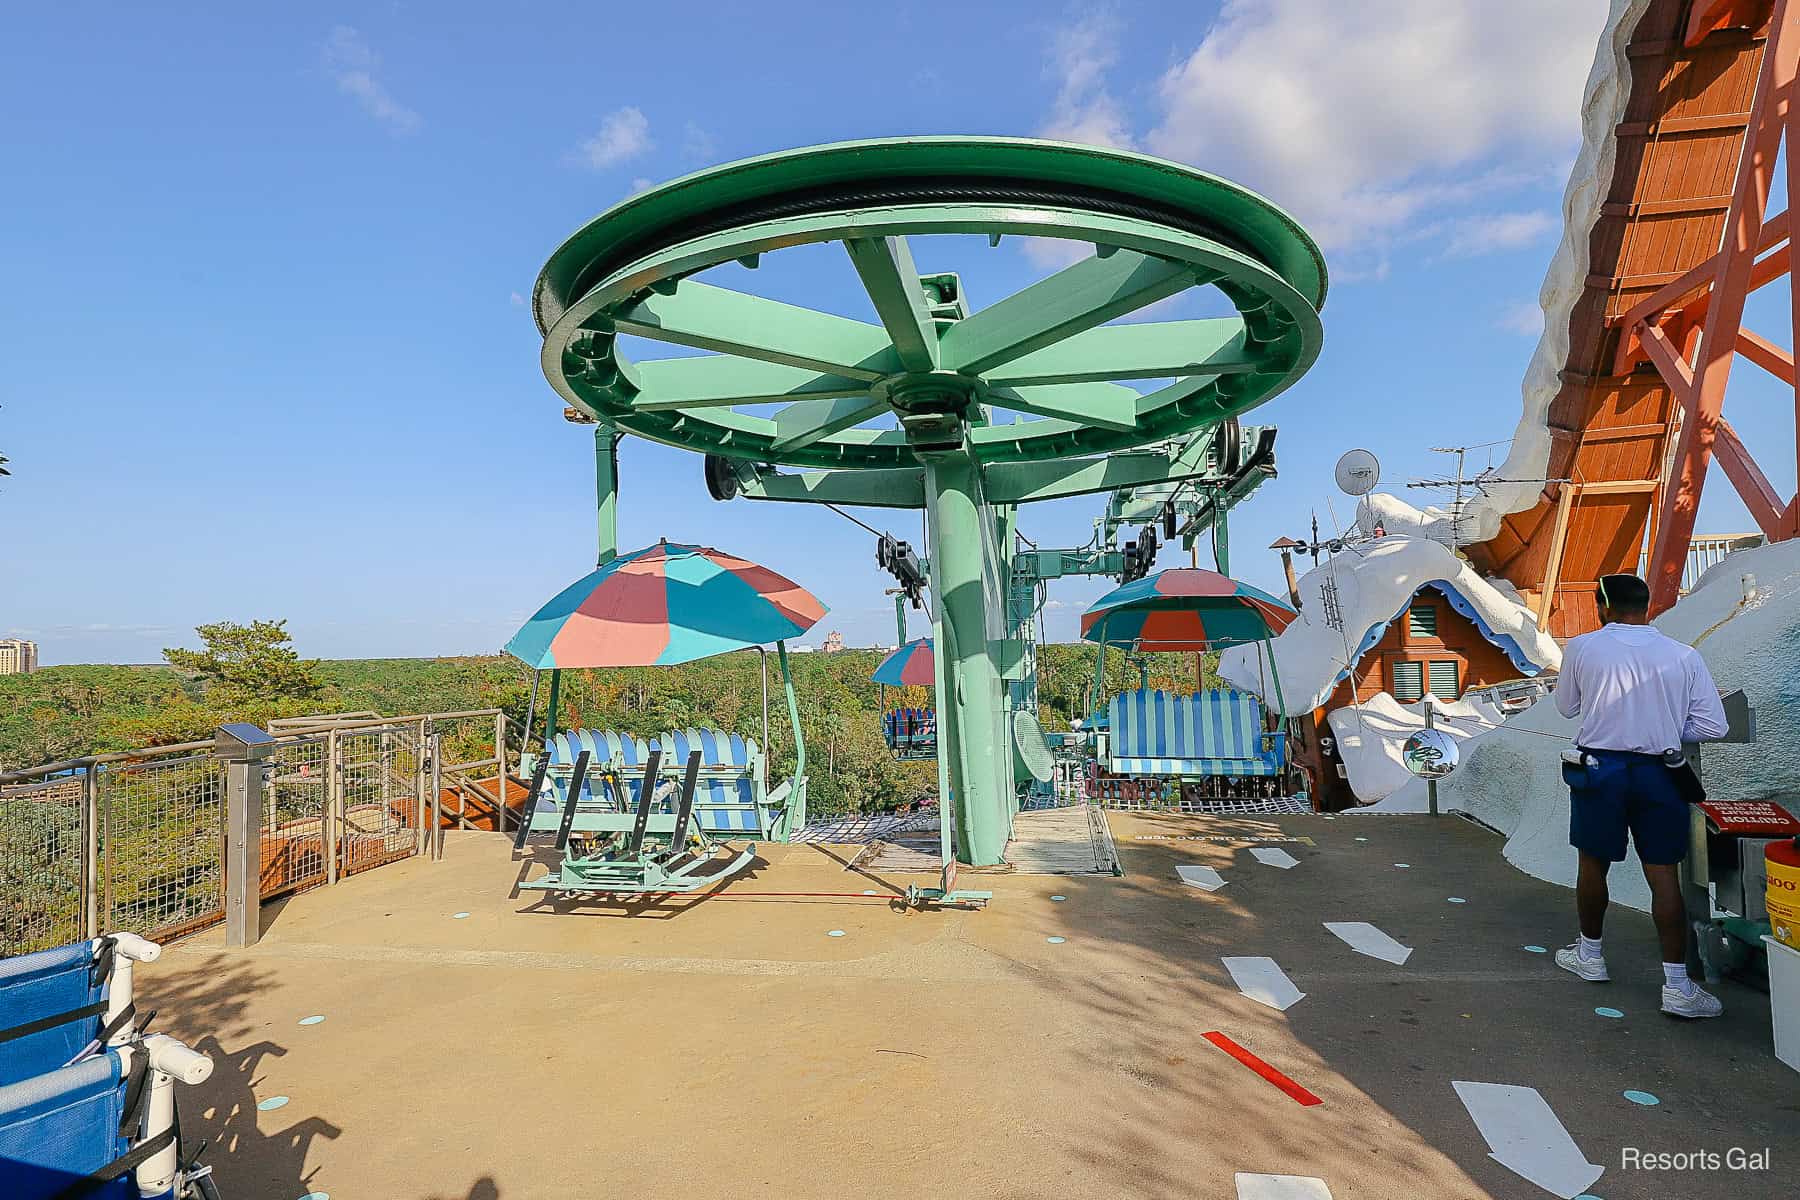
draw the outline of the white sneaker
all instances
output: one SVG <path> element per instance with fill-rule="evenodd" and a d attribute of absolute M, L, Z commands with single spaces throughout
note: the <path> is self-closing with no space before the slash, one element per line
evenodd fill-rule
<path fill-rule="evenodd" d="M 1723 1003 L 1717 997 L 1695 986 L 1690 993 L 1684 993 L 1680 990 L 1666 985 L 1662 989 L 1662 1013 L 1690 1019 L 1716 1017 L 1723 1014 Z"/>
<path fill-rule="evenodd" d="M 1589 958 L 1581 956 L 1578 943 L 1558 950 L 1555 955 L 1555 961 L 1558 966 L 1587 981 L 1594 982 L 1608 982 L 1610 978 L 1604 957 Z"/>

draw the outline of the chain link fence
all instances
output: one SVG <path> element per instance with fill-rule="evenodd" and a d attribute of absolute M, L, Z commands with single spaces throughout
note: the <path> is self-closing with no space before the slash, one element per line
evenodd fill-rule
<path fill-rule="evenodd" d="M 209 925 L 223 917 L 223 876 L 224 765 L 209 753 L 196 753 L 143 762 L 107 764 L 95 774 L 101 835 L 102 923 L 106 930 L 175 936 Z"/>
<path fill-rule="evenodd" d="M 158 940 L 177 937 L 223 920 L 225 905 L 226 764 L 209 741 L 84 758 L 0 776 L 0 956 L 52 947 L 108 931 L 130 931 Z M 286 724 L 260 777 L 260 874 L 256 888 L 262 897 L 289 894 L 424 852 L 430 844 L 441 764 L 505 778 L 505 723 L 496 709 L 479 712 L 373 719 L 354 714 Z"/>
<path fill-rule="evenodd" d="M 0 953 L 19 953 L 59 946 L 81 938 L 85 925 L 84 901 L 87 878 L 87 776 L 82 772 L 20 784 L 0 785 Z"/>

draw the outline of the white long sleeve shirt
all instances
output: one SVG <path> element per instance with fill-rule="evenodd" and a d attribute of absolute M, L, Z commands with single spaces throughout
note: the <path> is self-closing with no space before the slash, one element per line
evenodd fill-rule
<path fill-rule="evenodd" d="M 1660 754 L 1683 745 L 1724 736 L 1728 725 L 1716 686 L 1702 657 L 1694 648 L 1668 637 L 1651 626 L 1614 624 L 1570 640 L 1565 646 L 1561 671 L 1554 695 L 1558 711 L 1565 717 L 1582 717 L 1576 741 L 1583 748 Z"/>

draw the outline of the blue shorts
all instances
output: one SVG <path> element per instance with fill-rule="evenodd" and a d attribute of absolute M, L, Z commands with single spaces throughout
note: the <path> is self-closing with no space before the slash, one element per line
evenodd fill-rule
<path fill-rule="evenodd" d="M 1596 765 L 1582 769 L 1565 765 L 1564 775 L 1571 791 L 1570 844 L 1585 854 L 1613 863 L 1625 859 L 1628 833 L 1642 863 L 1653 865 L 1675 865 L 1685 857 L 1689 847 L 1690 815 L 1672 770 L 1653 756 L 1596 750 L 1585 753 Z"/>

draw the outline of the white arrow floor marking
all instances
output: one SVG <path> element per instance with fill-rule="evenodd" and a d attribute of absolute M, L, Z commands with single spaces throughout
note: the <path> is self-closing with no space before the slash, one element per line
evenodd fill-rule
<path fill-rule="evenodd" d="M 1182 882 L 1212 893 L 1228 883 L 1216 869 L 1204 866 L 1180 865 L 1175 869 Z"/>
<path fill-rule="evenodd" d="M 1251 999 L 1282 1011 L 1305 997 L 1275 961 L 1267 957 L 1222 957 L 1222 961 L 1242 994 Z"/>
<path fill-rule="evenodd" d="M 1237 1200 L 1334 1200 L 1329 1187 L 1319 1178 L 1238 1172 L 1235 1176 Z"/>
<path fill-rule="evenodd" d="M 1515 1085 L 1454 1081 L 1453 1086 L 1489 1146 L 1492 1158 L 1529 1181 L 1565 1200 L 1571 1200 L 1588 1189 L 1604 1173 L 1604 1167 L 1589 1162 L 1537 1089 Z"/>
<path fill-rule="evenodd" d="M 1300 862 L 1282 848 L 1252 848 L 1250 853 L 1260 862 L 1266 865 L 1290 870 Z"/>
<path fill-rule="evenodd" d="M 1324 922 L 1325 928 L 1359 953 L 1397 965 L 1404 965 L 1412 952 L 1412 948 L 1399 943 L 1392 937 L 1374 925 L 1366 922 Z"/>

